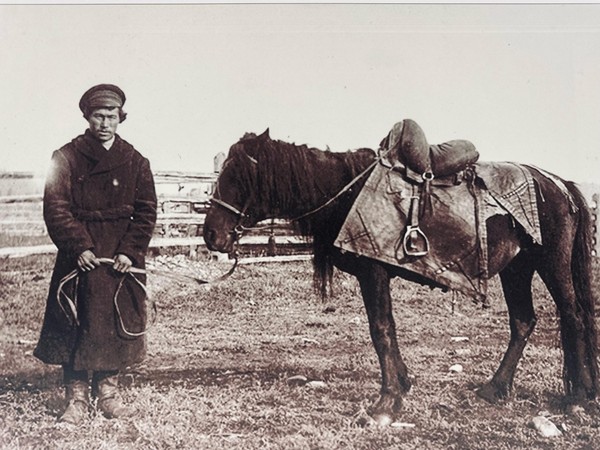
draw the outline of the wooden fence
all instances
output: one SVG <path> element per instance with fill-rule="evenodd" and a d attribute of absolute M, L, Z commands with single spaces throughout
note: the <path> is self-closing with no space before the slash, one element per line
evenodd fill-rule
<path fill-rule="evenodd" d="M 207 251 L 202 236 L 202 230 L 209 199 L 212 194 L 224 155 L 216 155 L 214 173 L 165 172 L 155 172 L 154 177 L 159 197 L 159 207 L 157 225 L 149 247 L 154 251 L 167 248 L 179 247 L 187 250 L 191 256 Z M 56 252 L 56 248 L 45 239 L 46 229 L 42 219 L 41 193 L 22 195 L 5 195 L 0 198 L 0 207 L 4 210 L 0 217 L 0 231 L 23 238 L 34 236 L 40 241 L 45 241 L 41 245 L 7 246 L 0 248 L 0 258 L 18 257 Z M 305 255 L 309 253 L 311 242 L 295 234 L 288 223 L 281 221 L 275 221 L 261 224 L 266 226 L 264 231 L 243 236 L 238 244 L 238 248 L 243 255 L 248 257 L 284 255 L 279 258 L 284 260 L 292 255 Z M 17 177 L 21 184 L 26 181 L 33 186 L 42 183 L 32 183 L 32 173 Z M 17 192 L 32 192 L 29 184 L 26 190 L 23 186 L 13 188 Z"/>
<path fill-rule="evenodd" d="M 159 199 L 159 212 L 154 235 L 150 243 L 150 250 L 178 247 L 186 249 L 190 256 L 195 256 L 200 252 L 207 252 L 202 235 L 203 226 L 208 202 L 202 199 L 168 198 Z M 285 221 L 275 220 L 260 223 L 261 231 L 248 233 L 239 240 L 238 249 L 242 255 L 247 257 L 309 254 L 311 245 L 310 240 L 295 234 L 289 223 Z M 0 204 L 11 204 L 22 209 L 25 201 L 27 213 L 14 213 L 7 217 L 0 219 L 0 231 L 17 236 L 46 236 L 46 228 L 41 216 L 41 199 L 30 196 L 26 198 L 0 198 Z M 48 242 L 40 245 L 10 246 L 0 248 L 0 258 L 12 258 L 56 252 L 56 247 Z"/>

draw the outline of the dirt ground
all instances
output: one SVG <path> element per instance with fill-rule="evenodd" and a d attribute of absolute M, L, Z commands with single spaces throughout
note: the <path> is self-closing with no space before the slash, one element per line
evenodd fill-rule
<path fill-rule="evenodd" d="M 77 429 L 55 424 L 64 407 L 60 369 L 40 363 L 31 355 L 39 332 L 52 264 L 51 256 L 5 261 L 0 271 L 0 364 L 0 449 L 60 448 L 65 449 L 161 449 L 165 448 L 226 449 L 600 449 L 600 415 L 566 415 L 562 408 L 561 353 L 554 305 L 538 279 L 535 286 L 538 324 L 517 372 L 514 393 L 504 405 L 488 405 L 473 394 L 476 387 L 490 377 L 498 365 L 509 338 L 506 310 L 496 279 L 491 282 L 488 309 L 459 296 L 453 305 L 452 296 L 397 279 L 393 281 L 394 305 L 400 346 L 415 385 L 404 402 L 404 411 L 395 427 L 381 428 L 365 425 L 366 410 L 378 394 L 380 374 L 356 280 L 337 272 L 333 296 L 323 302 L 313 291 L 310 262 L 240 266 L 229 280 L 206 288 L 162 276 L 149 277 L 149 288 L 159 314 L 147 335 L 148 356 L 145 362 L 122 377 L 125 399 L 139 410 L 136 418 L 111 422 L 92 412 L 89 422 Z M 155 257 L 149 261 L 159 267 L 211 276 L 227 270 L 227 263 L 190 261 L 182 257 Z M 561 430 L 561 437 L 543 438 L 529 423 L 541 413 Z M 314 383 L 293 383 L 295 375 Z M 463 371 L 450 370 L 459 363 Z"/>

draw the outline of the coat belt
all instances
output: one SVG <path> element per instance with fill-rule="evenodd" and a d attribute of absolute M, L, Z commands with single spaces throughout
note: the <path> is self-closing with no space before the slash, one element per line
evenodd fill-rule
<path fill-rule="evenodd" d="M 100 210 L 94 210 L 76 209 L 72 212 L 75 218 L 82 221 L 110 221 L 128 218 L 130 218 L 134 210 L 133 206 L 129 205 L 122 205 L 122 206 Z"/>

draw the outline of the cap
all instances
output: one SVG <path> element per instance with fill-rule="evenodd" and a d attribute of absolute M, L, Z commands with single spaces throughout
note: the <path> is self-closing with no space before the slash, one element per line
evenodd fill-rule
<path fill-rule="evenodd" d="M 117 107 L 121 108 L 124 104 L 126 100 L 124 92 L 117 86 L 110 84 L 99 84 L 87 90 L 80 99 L 79 106 L 80 110 L 83 112 L 84 116 L 88 115 L 91 109 L 105 107 L 112 108 Z"/>

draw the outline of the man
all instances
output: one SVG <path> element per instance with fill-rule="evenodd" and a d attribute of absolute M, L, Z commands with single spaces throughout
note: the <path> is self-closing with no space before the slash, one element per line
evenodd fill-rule
<path fill-rule="evenodd" d="M 156 220 L 156 194 L 149 161 L 116 134 L 117 126 L 127 118 L 123 108 L 126 98 L 121 88 L 110 84 L 102 84 L 93 87 L 83 94 L 79 106 L 90 128 L 54 153 L 44 192 L 44 217 L 49 235 L 59 250 L 51 280 L 42 330 L 34 355 L 44 362 L 63 365 L 67 407 L 59 421 L 79 425 L 88 415 L 90 407 L 89 395 L 91 375 L 92 394 L 98 398 L 97 407 L 106 418 L 126 417 L 133 414 L 133 409 L 123 404 L 118 387 L 118 375 L 120 371 L 144 359 L 146 348 L 144 333 L 146 324 L 145 292 L 133 277 L 144 283 L 145 279 L 138 274 L 128 273 L 131 267 L 144 268 L 146 253 Z M 61 280 L 75 269 L 79 272 L 77 278 L 61 285 Z M 68 307 L 70 298 L 74 312 Z M 106 265 L 107 259 L 114 261 Z"/>

